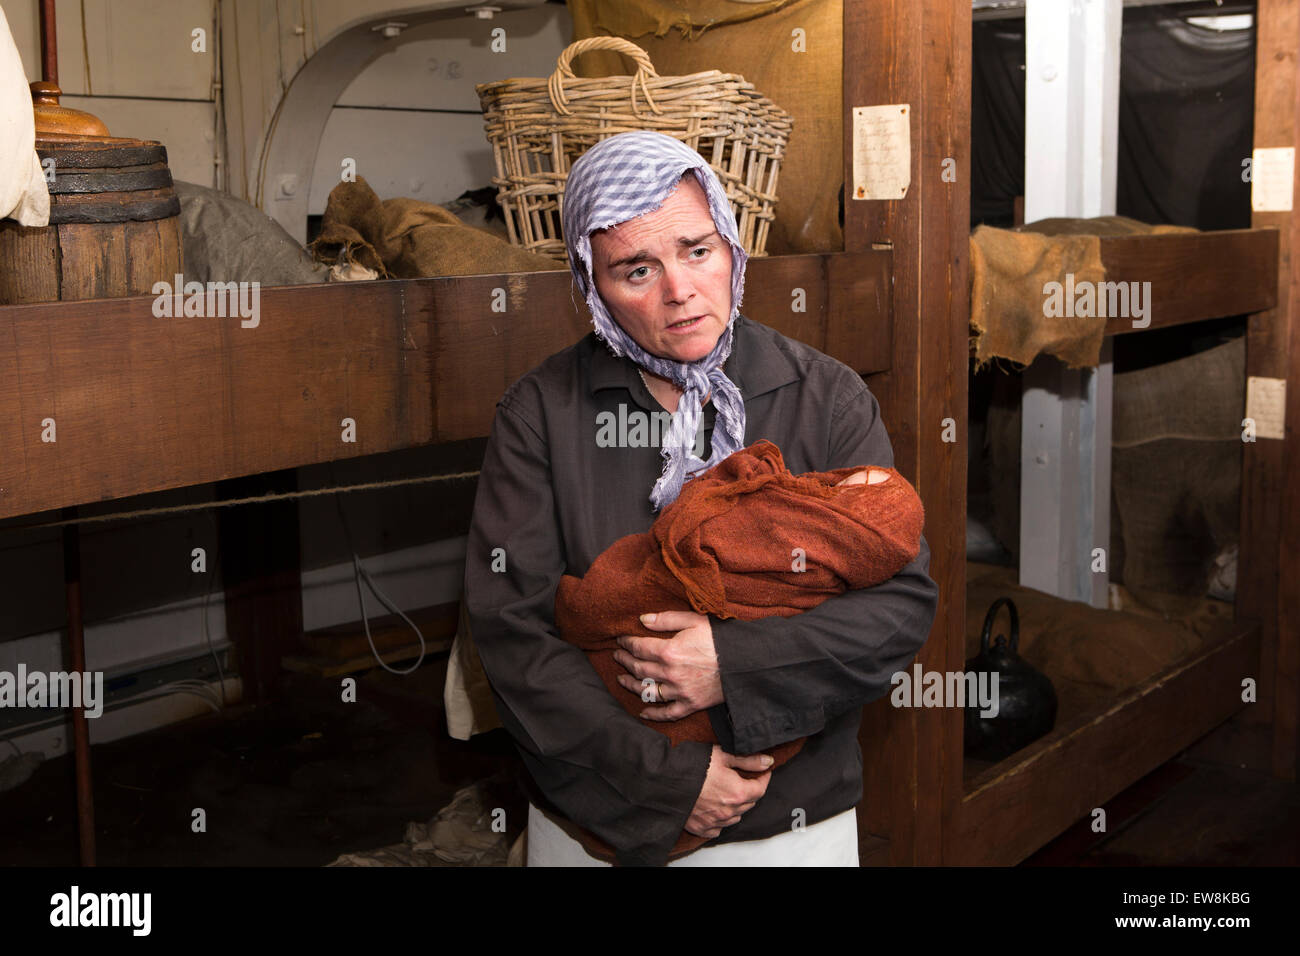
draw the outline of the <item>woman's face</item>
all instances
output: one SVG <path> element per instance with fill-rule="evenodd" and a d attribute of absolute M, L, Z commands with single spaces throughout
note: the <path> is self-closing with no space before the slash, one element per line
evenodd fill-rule
<path fill-rule="evenodd" d="M 591 234 L 593 273 L 598 292 L 614 320 L 648 353 L 680 362 L 697 361 L 710 353 L 725 330 L 731 311 L 731 278 L 732 254 L 730 245 L 716 230 L 704 190 L 690 171 L 656 211 Z"/>

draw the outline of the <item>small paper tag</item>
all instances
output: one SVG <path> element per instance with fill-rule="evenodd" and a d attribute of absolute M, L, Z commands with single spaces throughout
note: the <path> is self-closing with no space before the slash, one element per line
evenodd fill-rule
<path fill-rule="evenodd" d="M 1284 439 L 1284 433 L 1286 402 L 1286 379 L 1247 376 L 1246 417 L 1254 421 L 1256 438 Z"/>
<path fill-rule="evenodd" d="M 1259 212 L 1278 211 L 1291 211 L 1293 207 L 1294 162 L 1295 154 L 1294 147 L 1254 149 L 1251 167 L 1252 197 L 1252 209 Z"/>
<path fill-rule="evenodd" d="M 885 105 L 854 108 L 853 171 L 852 198 L 861 200 L 874 199 L 903 199 L 910 184 L 910 108 L 908 104 Z"/>

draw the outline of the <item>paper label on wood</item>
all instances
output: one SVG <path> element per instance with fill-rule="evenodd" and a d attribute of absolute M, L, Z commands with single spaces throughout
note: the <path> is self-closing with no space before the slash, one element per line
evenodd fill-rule
<path fill-rule="evenodd" d="M 1246 416 L 1255 422 L 1255 433 L 1257 438 L 1283 439 L 1286 403 L 1286 379 L 1248 376 L 1246 404 Z"/>
<path fill-rule="evenodd" d="M 1294 147 L 1254 149 L 1251 166 L 1252 198 L 1252 209 L 1259 212 L 1280 211 L 1291 211 L 1293 207 L 1294 162 L 1295 154 Z"/>
<path fill-rule="evenodd" d="M 908 103 L 864 107 L 854 107 L 852 199 L 903 199 L 910 184 L 910 109 Z"/>

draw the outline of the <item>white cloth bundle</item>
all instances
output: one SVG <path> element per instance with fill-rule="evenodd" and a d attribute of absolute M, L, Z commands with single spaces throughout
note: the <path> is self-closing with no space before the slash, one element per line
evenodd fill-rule
<path fill-rule="evenodd" d="M 35 151 L 35 136 L 32 100 L 22 62 L 3 11 L 0 8 L 0 218 L 14 218 L 23 226 L 47 226 L 49 219 L 49 193 L 41 163 Z"/>

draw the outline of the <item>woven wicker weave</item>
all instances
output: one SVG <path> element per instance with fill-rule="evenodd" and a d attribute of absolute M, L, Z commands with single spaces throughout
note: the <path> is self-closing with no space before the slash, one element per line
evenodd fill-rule
<path fill-rule="evenodd" d="M 701 153 L 720 178 L 735 214 L 743 247 L 752 256 L 763 256 L 775 204 L 778 175 L 792 124 L 790 115 L 754 90 L 741 76 L 712 71 L 672 77 L 659 77 L 644 50 L 621 37 L 595 37 L 573 43 L 562 52 L 549 79 L 513 78 L 476 86 L 483 108 L 487 137 L 493 146 L 499 202 L 504 209 L 510 242 L 563 262 L 567 258 L 560 220 L 564 189 L 571 164 L 596 142 L 627 131 L 654 130 L 670 135 Z M 634 76 L 579 78 L 569 69 L 572 59 L 584 52 L 598 48 L 630 55 L 639 65 Z"/>

